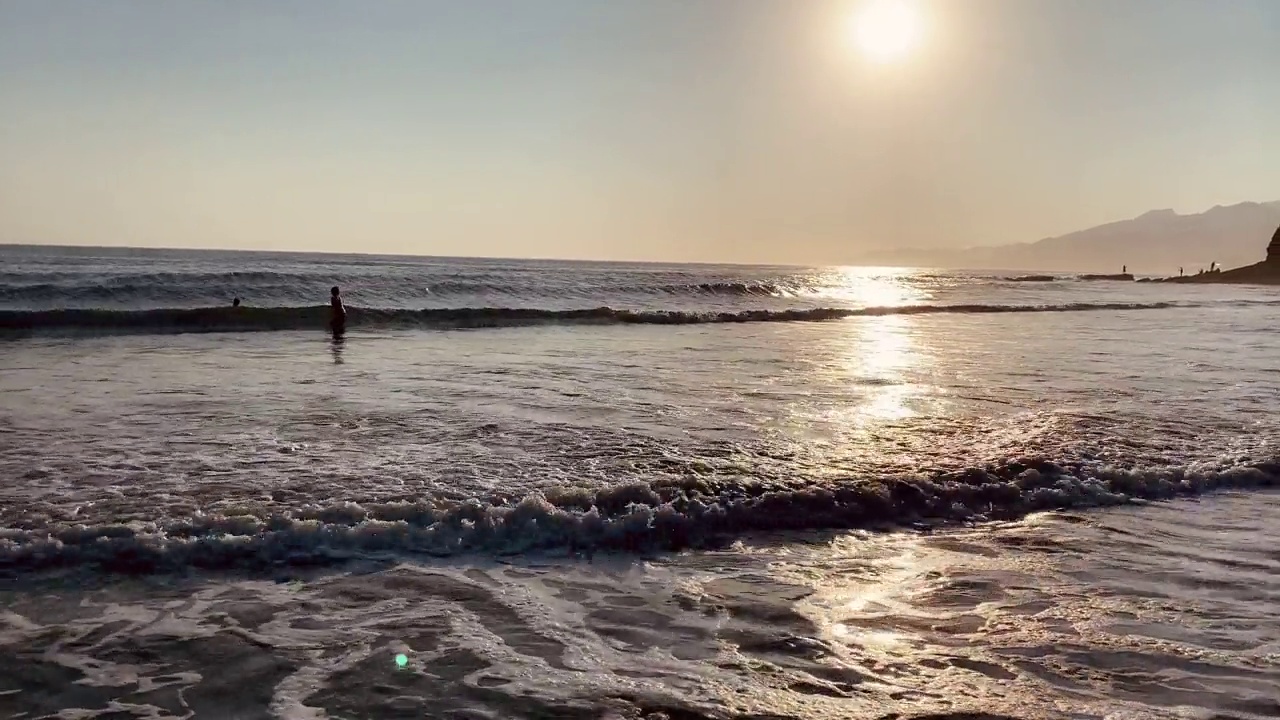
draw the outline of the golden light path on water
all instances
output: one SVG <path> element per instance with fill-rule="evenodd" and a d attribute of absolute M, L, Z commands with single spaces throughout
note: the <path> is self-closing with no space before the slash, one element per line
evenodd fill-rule
<path fill-rule="evenodd" d="M 810 588 L 810 594 L 797 603 L 794 609 L 812 623 L 819 637 L 832 650 L 831 665 L 855 670 L 889 696 L 941 710 L 962 697 L 1012 705 L 1027 688 L 1023 682 L 1011 683 L 988 657 L 965 648 L 966 642 L 1013 620 L 999 602 L 984 602 L 977 597 L 956 603 L 948 598 L 974 574 L 1008 572 L 1004 563 L 949 551 L 945 540 L 910 534 L 879 534 L 859 531 L 836 537 L 825 548 L 771 548 L 773 578 Z M 992 711 L 1012 708 L 991 706 Z M 970 540 L 983 543 L 977 535 Z"/>
<path fill-rule="evenodd" d="M 884 424 L 916 415 L 910 401 L 923 394 L 925 390 L 905 377 L 925 360 L 917 343 L 913 317 L 904 315 L 859 317 L 841 328 L 846 335 L 840 368 L 845 382 L 857 385 L 863 401 L 833 411 L 848 433 L 850 444 L 865 445 L 869 435 L 876 433 Z M 816 603 L 827 606 L 817 614 L 819 623 L 838 644 L 861 646 L 864 653 L 878 651 L 895 656 L 906 640 L 899 633 L 861 629 L 846 623 L 870 608 L 909 610 L 908 582 L 922 573 L 917 556 L 909 547 L 885 549 L 883 555 L 862 560 L 876 570 L 874 579 L 863 582 L 852 580 L 847 585 L 821 588 Z M 841 300 L 865 307 L 895 307 L 911 305 L 927 300 L 927 294 L 907 282 L 906 269 L 875 270 L 864 268 L 845 268 Z M 845 540 L 857 542 L 858 538 L 850 537 Z"/>
<path fill-rule="evenodd" d="M 917 416 L 931 391 L 914 379 L 930 361 L 930 355 L 916 329 L 917 319 L 908 315 L 886 315 L 853 318 L 839 325 L 834 346 L 841 349 L 829 366 L 830 376 L 822 379 L 823 386 L 842 389 L 848 401 L 828 407 L 825 420 L 842 432 L 837 444 L 866 446 L 873 436 L 884 431 L 886 425 Z M 912 271 L 899 268 L 843 268 L 837 271 L 842 277 L 828 296 L 851 307 L 900 307 L 920 304 L 929 300 L 929 294 L 910 279 Z"/>
<path fill-rule="evenodd" d="M 824 289 L 816 296 L 844 303 L 849 307 L 896 307 L 915 304 L 928 299 L 927 294 L 910 281 L 916 271 L 910 268 L 890 267 L 843 267 L 830 270 L 822 280 Z"/>

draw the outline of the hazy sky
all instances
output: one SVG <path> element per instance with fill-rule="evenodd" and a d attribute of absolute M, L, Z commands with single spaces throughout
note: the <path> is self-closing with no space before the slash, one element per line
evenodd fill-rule
<path fill-rule="evenodd" d="M 1188 213 L 1221 203 L 1280 198 L 1280 1 L 1259 0 L 917 0 L 926 29 L 919 50 L 898 63 L 870 63 L 849 40 L 858 0 L 223 0 L 187 1 L 0 0 L 0 242 L 357 251 L 439 254 L 721 261 L 842 262 L 867 249 L 900 246 L 954 246 L 1029 241 L 1168 206 Z"/>

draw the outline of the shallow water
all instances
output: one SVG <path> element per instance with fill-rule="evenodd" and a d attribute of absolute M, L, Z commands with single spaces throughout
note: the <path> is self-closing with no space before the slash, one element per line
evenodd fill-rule
<path fill-rule="evenodd" d="M 1280 625 L 1270 610 L 1280 598 L 1276 494 L 1221 494 L 1210 499 L 1084 515 L 1038 515 L 1016 523 L 935 532 L 756 538 L 723 550 L 643 559 L 609 556 L 590 562 L 541 557 L 395 562 L 250 579 L 227 574 L 131 579 L 44 578 L 35 592 L 6 591 L 0 694 L 0 711 L 41 715 L 73 707 L 151 716 L 244 717 L 627 717 L 666 710 L 694 717 L 840 718 L 937 715 L 979 710 L 1011 717 L 1274 717 L 1280 710 Z M 393 662 L 397 652 L 409 657 L 403 670 Z"/>
<path fill-rule="evenodd" d="M 357 323 L 340 343 L 315 330 L 200 333 L 83 327 L 0 342 L 0 717 L 640 717 L 909 717 L 979 711 L 1021 718 L 1279 717 L 1277 485 L 1274 290 L 1082 282 L 1014 283 L 979 273 L 534 264 L 491 267 L 488 283 L 525 282 L 520 305 L 501 293 L 426 304 L 396 278 L 466 276 L 449 262 L 395 260 L 405 267 L 381 279 L 373 308 L 591 308 L 698 313 L 887 309 L 828 321 L 712 324 L 539 324 L 464 330 Z M 118 304 L 61 302 L 133 312 L 169 306 L 174 287 L 205 287 L 213 259 L 147 259 L 130 283 L 163 285 Z M 101 280 L 101 257 L 7 262 L 0 284 L 90 287 Z M 215 271 L 249 265 L 283 297 L 285 273 L 327 290 L 334 259 L 217 255 Z M 1026 311 L 895 314 L 891 308 L 963 305 Z M 13 300 L 5 307 L 16 314 L 60 306 Z"/>

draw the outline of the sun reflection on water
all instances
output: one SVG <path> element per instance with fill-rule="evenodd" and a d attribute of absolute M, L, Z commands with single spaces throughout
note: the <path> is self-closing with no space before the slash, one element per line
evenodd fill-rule
<path fill-rule="evenodd" d="M 924 390 L 909 377 L 922 360 L 916 347 L 913 318 L 902 315 L 886 315 L 861 318 L 848 324 L 849 336 L 840 362 L 847 382 L 857 385 L 866 399 L 847 413 L 846 420 L 854 427 L 864 428 L 870 423 L 898 420 L 915 415 L 909 402 Z M 905 270 L 874 268 L 843 268 L 842 299 L 867 307 L 898 307 L 916 304 L 928 299 L 928 294 L 911 282 L 912 276 Z"/>
<path fill-rule="evenodd" d="M 935 558 L 924 552 L 913 539 L 902 536 L 878 538 L 850 535 L 834 541 L 826 554 L 825 571 L 817 579 L 809 573 L 799 575 L 790 564 L 776 564 L 774 569 L 778 576 L 812 586 L 814 592 L 799 605 L 801 612 L 812 621 L 822 634 L 843 650 L 840 654 L 851 660 L 877 659 L 882 662 L 912 661 L 915 648 L 923 638 L 903 627 L 911 625 L 910 618 L 922 616 L 917 597 L 934 585 Z"/>
<path fill-rule="evenodd" d="M 912 270 L 904 268 L 881 268 L 848 267 L 832 269 L 823 279 L 822 289 L 817 293 L 818 297 L 839 302 L 843 305 L 853 307 L 898 307 L 922 303 L 930 299 L 930 294 L 921 286 Z"/>
<path fill-rule="evenodd" d="M 802 344 L 782 352 L 786 367 L 803 371 L 798 377 L 779 373 L 770 386 L 777 392 L 790 391 L 788 407 L 778 422 L 794 439 L 841 459 L 837 465 L 845 472 L 863 460 L 906 462 L 921 450 L 917 424 L 949 402 L 936 384 L 938 355 L 926 327 L 932 319 L 914 314 L 873 313 L 815 327 Z M 933 299 L 929 280 L 910 271 L 879 268 L 845 268 L 832 270 L 814 286 L 821 288 L 821 304 L 841 307 L 888 308 L 923 304 Z"/>
<path fill-rule="evenodd" d="M 844 325 L 845 337 L 839 339 L 840 349 L 833 368 L 840 377 L 830 379 L 856 388 L 861 400 L 835 410 L 838 420 L 849 429 L 865 432 L 870 425 L 908 418 L 915 414 L 910 402 L 925 391 L 911 376 L 922 361 L 922 354 L 916 343 L 915 318 L 904 315 L 884 315 L 853 319 Z M 860 307 L 897 307 L 918 304 L 929 299 L 929 294 L 922 289 L 908 270 L 879 268 L 843 268 L 834 271 L 840 278 L 832 278 L 830 297 Z"/>
<path fill-rule="evenodd" d="M 869 422 L 899 420 L 917 414 L 908 402 L 923 392 L 923 388 L 909 378 L 909 373 L 917 367 L 921 357 L 915 351 L 912 320 L 901 315 L 866 319 L 856 329 L 857 340 L 846 357 L 846 364 L 851 378 L 864 385 L 868 400 L 859 408 L 855 422 L 864 425 Z"/>
<path fill-rule="evenodd" d="M 828 419 L 839 431 L 847 443 L 865 445 L 891 429 L 892 424 L 916 417 L 928 401 L 930 387 L 921 381 L 931 359 L 927 350 L 919 344 L 915 318 L 906 316 L 856 318 L 844 324 L 838 336 L 829 369 L 832 375 L 826 381 L 842 388 L 843 401 L 828 408 Z"/>

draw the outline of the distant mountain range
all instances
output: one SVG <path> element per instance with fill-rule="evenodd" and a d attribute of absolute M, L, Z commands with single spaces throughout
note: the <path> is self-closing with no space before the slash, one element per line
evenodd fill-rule
<path fill-rule="evenodd" d="M 860 264 L 950 268 L 1106 272 L 1118 273 L 1124 265 L 1132 274 L 1175 274 L 1180 266 L 1190 274 L 1215 262 L 1226 268 L 1253 264 L 1265 258 L 1267 245 L 1280 222 L 1280 201 L 1263 203 L 1247 202 L 1229 206 L 1218 206 L 1199 214 L 1181 215 L 1172 210 L 1155 210 L 1133 218 L 1031 243 L 961 249 L 899 249 L 866 254 L 859 259 Z"/>

